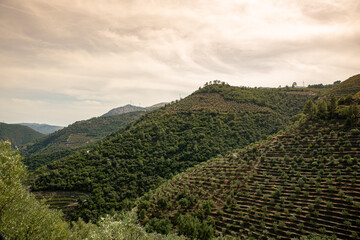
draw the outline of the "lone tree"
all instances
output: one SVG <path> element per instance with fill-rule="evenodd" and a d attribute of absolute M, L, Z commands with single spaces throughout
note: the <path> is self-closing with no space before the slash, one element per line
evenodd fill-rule
<path fill-rule="evenodd" d="M 298 85 L 296 84 L 298 83 L 294 82 L 293 81 L 292 88 L 294 88 Z"/>

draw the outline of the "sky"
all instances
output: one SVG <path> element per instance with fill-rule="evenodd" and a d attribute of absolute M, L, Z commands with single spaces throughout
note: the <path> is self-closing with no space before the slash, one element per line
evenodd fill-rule
<path fill-rule="evenodd" d="M 291 86 L 294 81 L 301 85 L 322 83 L 326 85 L 360 73 L 360 0 L 160 0 L 0 0 L 0 122 L 12 123 L 29 122 L 45 123 L 65 126 L 74 122 L 101 115 L 113 108 L 128 104 L 148 106 L 161 102 L 168 102 L 187 96 L 209 81 L 220 80 L 235 86 L 266 87 Z"/>

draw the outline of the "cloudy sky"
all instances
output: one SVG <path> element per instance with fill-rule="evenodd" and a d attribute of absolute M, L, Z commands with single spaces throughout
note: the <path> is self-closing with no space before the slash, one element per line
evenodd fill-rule
<path fill-rule="evenodd" d="M 24 122 L 34 122 L 67 125 L 75 121 L 101 115 L 112 108 L 131 103 L 135 105 L 148 106 L 159 102 L 170 101 L 186 96 L 208 81 L 218 79 L 237 86 L 258 86 L 277 87 L 281 85 L 322 83 L 326 84 L 345 79 L 360 72 L 360 0 L 0 0 L 0 121 L 9 123 Z"/>

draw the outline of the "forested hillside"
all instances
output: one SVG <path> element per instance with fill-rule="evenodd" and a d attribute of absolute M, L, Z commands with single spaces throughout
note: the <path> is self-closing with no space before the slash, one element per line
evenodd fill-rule
<path fill-rule="evenodd" d="M 36 173 L 36 177 L 32 187 L 35 191 L 44 190 L 53 191 L 60 190 L 89 192 L 90 197 L 80 205 L 78 210 L 72 217 L 80 216 L 87 220 L 96 220 L 101 214 L 112 211 L 129 208 L 132 200 L 155 188 L 166 179 L 214 156 L 225 153 L 235 148 L 243 147 L 268 135 L 273 134 L 284 128 L 291 117 L 301 111 L 306 101 L 315 97 L 307 94 L 289 94 L 285 89 L 257 89 L 241 87 L 232 87 L 224 83 L 216 82 L 212 84 L 208 84 L 185 99 L 144 115 L 137 121 L 103 139 L 92 147 L 78 152 L 60 161 L 50 163 L 47 167 Z"/>
<path fill-rule="evenodd" d="M 26 169 L 21 160 L 21 157 L 18 152 L 12 149 L 9 142 L 0 141 L 0 235 L 0 239 L 11 240 L 60 240 L 81 240 L 85 239 L 94 240 L 112 239 L 117 240 L 126 240 L 130 239 L 145 240 L 155 239 L 160 240 L 183 240 L 186 238 L 173 235 L 166 236 L 158 234 L 148 233 L 138 224 L 136 216 L 133 212 L 122 214 L 117 214 L 103 218 L 97 225 L 90 223 L 85 223 L 81 220 L 75 222 L 69 223 L 64 220 L 60 211 L 48 209 L 48 206 L 36 200 L 34 196 L 27 190 L 23 183 L 27 174 Z"/>
<path fill-rule="evenodd" d="M 104 117 L 98 117 L 87 120 L 79 121 L 72 124 L 33 143 L 27 145 L 21 148 L 21 154 L 25 157 L 24 161 L 31 171 L 52 161 L 62 158 L 89 144 L 91 144 L 103 138 L 109 134 L 115 131 L 141 116 L 145 112 L 132 112 L 124 114 Z"/>
<path fill-rule="evenodd" d="M 17 124 L 12 124 L 0 123 L 0 140 L 6 140 L 10 141 L 13 146 L 20 146 L 36 140 L 44 136 L 45 135 L 32 129 L 26 126 L 24 126 Z"/>
<path fill-rule="evenodd" d="M 309 100 L 304 109 L 305 114 L 297 124 L 282 133 L 227 155 L 218 157 L 194 167 L 164 184 L 155 191 L 144 195 L 138 203 L 137 210 L 139 218 L 148 231 L 164 232 L 164 224 L 168 231 L 175 231 L 192 239 L 208 239 L 219 234 L 230 235 L 242 238 L 269 239 L 287 239 L 314 234 L 332 236 L 337 239 L 358 239 L 360 231 L 360 182 L 359 178 L 360 138 L 359 106 L 355 104 L 338 106 L 332 97 L 328 102 L 320 100 L 316 104 Z"/>

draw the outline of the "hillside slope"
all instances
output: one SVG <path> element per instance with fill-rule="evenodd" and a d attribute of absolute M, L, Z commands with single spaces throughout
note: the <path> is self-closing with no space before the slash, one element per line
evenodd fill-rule
<path fill-rule="evenodd" d="M 31 123 L 19 123 L 20 125 L 27 126 L 33 129 L 34 130 L 44 134 L 49 134 L 54 132 L 63 128 L 62 126 L 57 126 L 45 124 Z"/>
<path fill-rule="evenodd" d="M 345 97 L 349 95 L 353 95 L 360 91 L 360 74 L 358 74 L 351 77 L 337 85 L 336 85 L 324 95 L 328 96 L 333 95 L 337 97 Z"/>
<path fill-rule="evenodd" d="M 277 132 L 284 127 L 293 115 L 300 112 L 306 101 L 315 96 L 299 94 L 289 94 L 283 89 L 258 89 L 239 87 L 232 87 L 223 83 L 205 86 L 186 98 L 178 102 L 148 113 L 132 124 L 112 134 L 91 148 L 79 152 L 65 159 L 51 163 L 45 168 L 38 172 L 33 186 L 33 190 L 52 190 L 81 191 L 91 193 L 90 197 L 80 208 L 76 216 L 96 220 L 99 215 L 112 210 L 127 209 L 130 205 L 130 201 L 153 189 L 166 179 L 196 164 L 235 148 L 242 147 L 263 137 Z"/>
<path fill-rule="evenodd" d="M 360 148 L 359 111 L 353 107 L 342 106 L 337 109 L 347 108 L 347 111 L 339 111 L 336 117 L 330 114 L 324 118 L 319 115 L 311 119 L 302 119 L 301 123 L 281 134 L 222 157 L 218 157 L 201 164 L 174 178 L 150 194 L 146 194 L 138 203 L 138 216 L 149 231 L 157 231 L 159 220 L 173 225 L 173 230 L 191 238 L 206 239 L 218 233 L 244 238 L 266 239 L 270 238 L 287 239 L 313 234 L 335 235 L 337 239 L 358 239 L 360 231 L 360 180 L 358 176 L 359 168 Z M 331 116 L 332 120 L 326 120 Z"/>
<path fill-rule="evenodd" d="M 44 134 L 38 132 L 26 126 L 24 126 L 17 124 L 12 124 L 0 123 L 0 140 L 6 140 L 10 141 L 13 146 L 20 146 L 36 140 L 44 136 Z"/>
<path fill-rule="evenodd" d="M 90 223 L 85 223 L 81 219 L 76 222 L 66 222 L 61 211 L 53 210 L 49 209 L 47 205 L 42 202 L 37 201 L 24 184 L 27 173 L 20 154 L 12 148 L 9 142 L 0 141 L 0 224 L 1 228 L 0 235 L 0 239 L 13 240 L 13 239 L 22 240 L 81 240 L 88 239 L 97 240 L 112 239 L 163 240 L 185 240 L 185 238 L 172 235 L 163 236 L 159 234 L 149 234 L 138 224 L 135 212 L 131 212 L 124 214 L 114 214 L 103 219 L 97 225 Z"/>
<path fill-rule="evenodd" d="M 72 124 L 33 143 L 27 145 L 22 148 L 21 153 L 25 156 L 24 163 L 32 170 L 51 161 L 59 159 L 72 153 L 76 149 L 78 149 L 95 142 L 101 139 L 143 115 L 143 112 L 132 112 L 126 114 L 103 117 L 98 117 L 87 120 L 79 121 Z"/>

